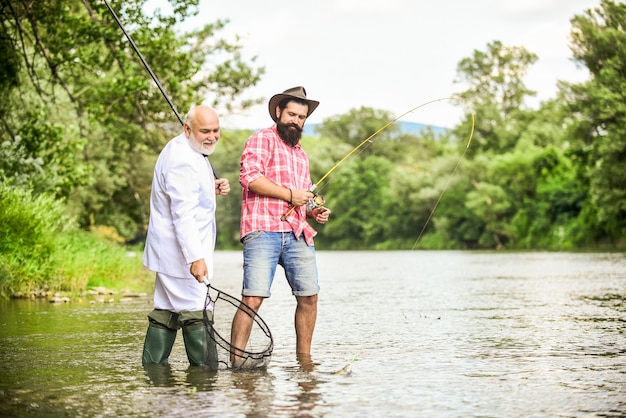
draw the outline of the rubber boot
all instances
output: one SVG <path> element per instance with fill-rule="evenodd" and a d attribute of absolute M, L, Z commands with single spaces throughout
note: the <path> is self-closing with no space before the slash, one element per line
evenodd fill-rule
<path fill-rule="evenodd" d="M 187 355 L 190 365 L 195 366 L 207 366 L 212 370 L 218 370 L 217 348 L 215 342 L 210 336 L 203 322 L 196 323 L 188 325 L 184 325 L 182 329 L 185 347 Z"/>
<path fill-rule="evenodd" d="M 151 323 L 147 329 L 142 358 L 142 365 L 155 364 L 160 364 L 165 365 L 169 364 L 168 359 L 170 354 L 178 331 L 169 329 L 163 326 L 157 324 Z"/>

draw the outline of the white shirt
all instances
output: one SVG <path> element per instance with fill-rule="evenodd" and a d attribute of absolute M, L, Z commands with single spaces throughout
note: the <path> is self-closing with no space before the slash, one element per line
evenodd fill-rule
<path fill-rule="evenodd" d="M 215 216 L 216 204 L 215 183 L 212 168 L 207 158 L 193 147 L 184 133 L 169 141 L 160 153 L 155 166 L 150 201 L 150 218 L 143 260 L 144 265 L 150 270 L 175 277 L 196 279 L 190 274 L 190 264 L 196 260 L 204 258 L 209 272 L 209 279 L 213 279 L 213 257 L 216 233 Z"/>

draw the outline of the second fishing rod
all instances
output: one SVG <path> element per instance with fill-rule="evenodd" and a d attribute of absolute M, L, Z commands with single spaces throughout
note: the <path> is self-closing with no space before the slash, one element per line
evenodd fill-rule
<path fill-rule="evenodd" d="M 313 184 L 309 190 L 313 195 L 307 206 L 307 211 L 321 208 L 323 210 L 325 202 L 325 198 L 318 193 L 324 182 L 328 180 L 330 175 L 336 170 L 352 156 L 361 152 L 375 141 L 380 133 L 399 120 L 417 110 L 433 103 L 445 101 L 457 101 L 466 104 L 463 99 L 456 97 L 448 97 L 431 100 L 421 104 L 410 109 L 394 119 L 388 122 L 362 141 L 326 172 L 317 182 Z M 465 151 L 469 148 L 474 132 L 474 114 L 471 112 L 472 122 L 471 131 L 465 149 Z M 283 221 L 287 220 L 288 216 L 297 208 L 293 204 L 288 211 L 279 218 Z M 436 205 L 431 212 L 426 223 L 422 229 L 422 234 L 436 208 Z M 466 153 L 464 152 L 457 163 L 457 167 L 460 162 Z M 447 184 L 438 201 L 437 204 L 447 189 Z M 456 171 L 456 167 L 452 174 L 453 176 Z"/>

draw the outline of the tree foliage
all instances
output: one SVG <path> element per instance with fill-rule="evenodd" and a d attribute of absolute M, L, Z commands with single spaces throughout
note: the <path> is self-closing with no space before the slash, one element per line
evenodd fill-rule
<path fill-rule="evenodd" d="M 6 0 L 1 5 L 0 48 L 4 55 L 0 69 L 0 91 L 5 99 L 0 104 L 0 113 L 3 157 L 0 163 L 0 178 L 10 184 L 21 185 L 68 199 L 82 225 L 98 224 L 115 226 L 127 239 L 143 231 L 147 223 L 148 203 L 147 199 L 154 160 L 164 143 L 180 129 L 179 122 L 104 2 L 96 0 Z M 145 14 L 146 0 L 111 0 L 110 4 L 142 55 L 154 72 L 176 109 L 188 109 L 191 105 L 206 102 L 227 111 L 251 105 L 256 100 L 239 100 L 243 92 L 258 82 L 264 70 L 252 68 L 253 59 L 246 61 L 241 55 L 241 45 L 217 36 L 228 22 L 219 20 L 196 29 L 181 27 L 180 23 L 197 13 L 198 0 L 171 0 L 172 13 Z"/>
<path fill-rule="evenodd" d="M 506 46 L 497 40 L 488 44 L 485 51 L 478 50 L 458 64 L 458 82 L 468 88 L 459 94 L 474 109 L 477 123 L 471 148 L 457 175 L 446 185 L 462 152 L 463 138 L 470 129 L 470 114 L 444 137 L 433 142 L 432 152 L 418 153 L 413 144 L 429 144 L 427 137 L 392 136 L 373 145 L 369 155 L 343 169 L 328 189 L 336 211 L 318 241 L 332 248 L 406 248 L 426 224 L 426 233 L 421 239 L 421 246 L 428 248 L 513 248 L 528 249 L 623 248 L 626 234 L 626 171 L 622 168 L 626 157 L 626 59 L 626 4 L 603 0 L 600 6 L 572 19 L 572 48 L 575 58 L 590 69 L 591 80 L 580 84 L 561 83 L 561 93 L 535 110 L 525 107 L 526 99 L 535 94 L 523 84 L 524 76 L 538 56 L 522 48 Z M 325 121 L 319 132 L 339 138 L 353 146 L 392 117 L 383 111 L 362 108 Z M 373 156 L 389 160 L 395 168 L 385 170 L 365 164 Z M 363 181 L 371 182 L 371 174 L 384 181 L 362 190 Z M 368 227 L 373 217 L 385 228 Z M 362 203 L 376 201 L 377 211 Z M 369 232 L 379 230 L 383 239 Z"/>
<path fill-rule="evenodd" d="M 564 86 L 569 98 L 569 108 L 578 118 L 570 128 L 573 136 L 572 153 L 582 182 L 588 184 L 588 212 L 592 217 L 590 227 L 596 228 L 601 235 L 611 240 L 622 240 L 626 235 L 626 171 L 623 166 L 626 159 L 626 23 L 626 3 L 609 0 L 602 0 L 600 6 L 573 18 L 571 36 L 574 58 L 587 67 L 591 74 L 591 79 L 584 83 Z"/>
<path fill-rule="evenodd" d="M 360 107 L 324 120 L 314 136 L 305 136 L 301 142 L 310 158 L 312 181 L 323 179 L 318 189 L 333 212 L 328 224 L 318 226 L 317 246 L 324 249 L 408 249 L 414 247 L 444 249 L 538 249 L 625 248 L 626 222 L 626 71 L 626 5 L 622 2 L 602 0 L 599 6 L 573 18 L 571 38 L 574 59 L 590 70 L 590 80 L 577 84 L 560 83 L 559 94 L 533 110 L 525 104 L 534 93 L 524 85 L 524 77 L 538 57 L 524 48 L 494 41 L 459 62 L 457 84 L 465 89 L 458 94 L 470 110 L 459 124 L 440 135 L 428 130 L 416 135 L 403 132 L 395 124 L 378 133 L 372 141 L 362 142 L 396 118 L 386 110 Z M 40 0 L 10 0 L 2 3 L 0 89 L 5 99 L 0 105 L 1 139 L 0 181 L 10 187 L 19 187 L 64 201 L 83 226 L 98 225 L 113 227 L 126 240 L 142 233 L 147 224 L 149 193 L 153 167 L 162 145 L 181 130 L 178 121 L 103 3 L 96 0 Z M 196 12 L 197 0 L 171 0 L 172 13 L 145 14 L 143 0 L 115 1 L 111 3 L 178 109 L 205 101 L 227 112 L 256 102 L 245 98 L 245 90 L 255 84 L 264 72 L 242 57 L 239 45 L 218 36 L 227 23 L 219 20 L 191 31 L 182 31 L 180 23 Z M 218 203 L 218 249 L 238 248 L 241 189 L 238 185 L 240 154 L 251 131 L 223 132 L 219 147 L 210 159 L 219 175 L 230 179 L 232 192 Z M 364 147 L 338 166 L 334 166 L 363 142 Z M 469 149 L 467 140 L 475 121 L 475 130 Z"/>
<path fill-rule="evenodd" d="M 457 66 L 458 82 L 465 84 L 469 87 L 459 95 L 472 105 L 479 117 L 477 121 L 475 132 L 475 140 L 478 144 L 481 152 L 492 151 L 496 153 L 506 151 L 515 145 L 519 132 L 519 124 L 525 122 L 522 114 L 524 101 L 528 96 L 533 96 L 535 92 L 526 88 L 523 79 L 531 65 L 537 61 L 537 55 L 528 51 L 522 47 L 511 47 L 503 45 L 500 41 L 495 41 L 488 44 L 486 51 L 475 50 L 472 57 L 462 59 Z"/>

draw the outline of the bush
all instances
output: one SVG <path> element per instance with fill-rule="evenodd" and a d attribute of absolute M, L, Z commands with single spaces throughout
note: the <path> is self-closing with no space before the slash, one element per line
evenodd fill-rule
<path fill-rule="evenodd" d="M 60 232 L 72 227 L 71 221 L 64 213 L 64 205 L 49 195 L 43 195 L 34 196 L 26 189 L 0 184 L 0 295 L 4 296 L 19 291 L 31 291 L 42 288 L 49 279 L 50 270 L 49 265 L 50 257 L 55 249 L 55 240 Z"/>
<path fill-rule="evenodd" d="M 126 248 L 106 239 L 78 228 L 71 218 L 65 214 L 65 207 L 63 203 L 47 195 L 34 196 L 30 191 L 0 184 L 0 296 L 5 298 L 21 294 L 25 295 L 40 294 L 61 291 L 79 293 L 91 286 L 102 286 L 115 290 L 126 288 L 133 290 L 145 290 L 152 281 L 152 274 L 143 268 L 140 258 L 135 256 Z"/>

